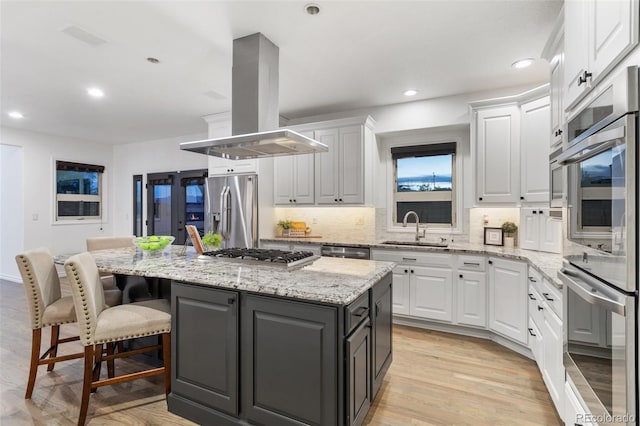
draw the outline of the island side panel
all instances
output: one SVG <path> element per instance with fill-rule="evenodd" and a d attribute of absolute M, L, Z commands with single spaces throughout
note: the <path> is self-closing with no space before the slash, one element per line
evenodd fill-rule
<path fill-rule="evenodd" d="M 371 309 L 373 345 L 372 356 L 373 377 L 372 384 L 372 400 L 375 398 L 382 384 L 383 379 L 392 361 L 392 320 L 393 292 L 392 273 L 388 274 L 372 288 Z"/>
<path fill-rule="evenodd" d="M 297 425 L 301 423 L 316 425 L 334 425 L 342 422 L 338 417 L 336 393 L 338 387 L 337 366 L 338 362 L 337 345 L 337 308 L 260 296 L 247 295 L 242 302 L 243 317 L 242 330 L 242 367 L 243 371 L 242 388 L 243 411 L 247 420 L 262 424 Z"/>
<path fill-rule="evenodd" d="M 238 326 L 239 322 L 238 307 L 239 294 L 235 292 L 197 286 L 175 282 L 172 286 L 172 393 L 186 399 L 234 416 L 238 415 L 239 407 L 238 396 Z M 184 413 L 178 413 L 188 418 L 194 418 Z"/>

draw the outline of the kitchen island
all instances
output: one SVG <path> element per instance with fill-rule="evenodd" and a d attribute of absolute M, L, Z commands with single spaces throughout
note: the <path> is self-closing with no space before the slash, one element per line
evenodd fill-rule
<path fill-rule="evenodd" d="M 388 262 L 327 258 L 319 258 L 310 265 L 291 270 L 275 266 L 216 259 L 202 261 L 192 252 L 182 253 L 179 247 L 172 247 L 169 253 L 148 257 L 132 249 L 103 250 L 92 253 L 100 270 L 118 274 L 134 275 L 171 280 L 172 326 L 172 391 L 168 398 L 169 411 L 201 424 L 330 425 L 361 424 L 392 360 L 391 330 L 392 283 L 390 272 L 395 264 Z"/>

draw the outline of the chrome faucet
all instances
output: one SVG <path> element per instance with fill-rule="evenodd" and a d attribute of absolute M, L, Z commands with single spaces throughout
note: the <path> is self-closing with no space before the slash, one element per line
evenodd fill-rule
<path fill-rule="evenodd" d="M 414 211 L 408 211 L 405 215 L 403 219 L 403 227 L 407 227 L 407 220 L 409 216 L 409 215 L 413 214 L 415 216 L 416 224 L 416 230 L 415 241 L 419 241 L 421 239 L 419 238 L 424 238 L 426 233 L 426 229 L 422 229 L 422 233 L 419 227 L 420 223 L 419 222 L 419 218 L 418 214 Z"/>

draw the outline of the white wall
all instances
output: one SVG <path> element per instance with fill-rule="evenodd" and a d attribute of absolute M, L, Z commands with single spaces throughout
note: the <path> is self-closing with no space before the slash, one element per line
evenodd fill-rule
<path fill-rule="evenodd" d="M 23 171 L 24 165 L 23 147 L 17 146 L 0 144 L 0 188 L 0 278 L 20 282 L 20 275 L 15 260 L 15 255 L 23 251 L 24 243 L 24 208 L 23 183 L 24 175 Z"/>
<path fill-rule="evenodd" d="M 24 207 L 22 215 L 23 222 L 24 250 L 45 246 L 55 254 L 75 252 L 86 250 L 86 237 L 111 234 L 111 219 L 113 211 L 113 192 L 112 146 L 98 144 L 86 141 L 4 127 L 0 127 L 0 141 L 4 144 L 22 147 L 24 158 L 24 179 L 23 183 Z M 103 223 L 90 223 L 54 224 L 55 160 L 62 160 L 85 163 L 104 165 L 103 185 L 106 216 Z M 1 172 L 4 180 L 6 173 L 4 167 Z"/>
<path fill-rule="evenodd" d="M 143 175 L 143 221 L 147 218 L 146 203 L 147 195 L 145 187 L 147 173 L 178 171 L 208 168 L 208 156 L 181 150 L 178 143 L 187 141 L 198 140 L 206 138 L 206 134 L 186 135 L 186 136 L 119 145 L 113 146 L 114 186 L 118 190 L 114 192 L 113 235 L 133 235 L 132 205 L 133 201 L 133 175 Z M 146 226 L 142 227 L 146 235 Z"/>

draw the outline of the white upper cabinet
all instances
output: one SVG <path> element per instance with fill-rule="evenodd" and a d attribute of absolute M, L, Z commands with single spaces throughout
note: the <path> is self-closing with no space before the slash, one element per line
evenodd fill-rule
<path fill-rule="evenodd" d="M 549 159 L 549 134 L 546 130 L 550 128 L 550 98 L 548 96 L 521 105 L 521 181 L 520 200 L 527 202 L 549 202 L 549 175 L 547 166 Z"/>
<path fill-rule="evenodd" d="M 475 131 L 477 151 L 476 163 L 477 179 L 477 194 L 476 201 L 480 203 L 514 203 L 518 201 L 520 186 L 520 172 L 519 168 L 520 160 L 520 111 L 516 104 L 476 110 L 475 123 Z"/>
<path fill-rule="evenodd" d="M 553 150 L 558 148 L 562 142 L 562 138 L 564 121 L 563 94 L 564 70 L 564 40 L 561 36 L 556 42 L 550 60 L 550 116 L 551 122 L 550 145 Z"/>
<path fill-rule="evenodd" d="M 571 108 L 596 83 L 606 75 L 638 42 L 638 0 L 570 0 L 565 2 L 565 98 L 564 107 Z"/>
<path fill-rule="evenodd" d="M 364 184 L 363 180 L 364 154 L 364 141 L 361 126 L 350 126 L 337 129 L 332 129 L 315 132 L 316 140 L 329 145 L 329 152 L 316 154 L 316 187 L 318 204 L 362 204 L 364 200 Z"/>
<path fill-rule="evenodd" d="M 292 205 L 313 204 L 315 200 L 314 195 L 314 167 L 315 163 L 314 158 L 314 154 L 304 154 L 300 155 L 274 157 L 274 202 L 278 205 Z M 314 136 L 313 132 L 304 132 L 303 135 L 313 138 Z"/>

